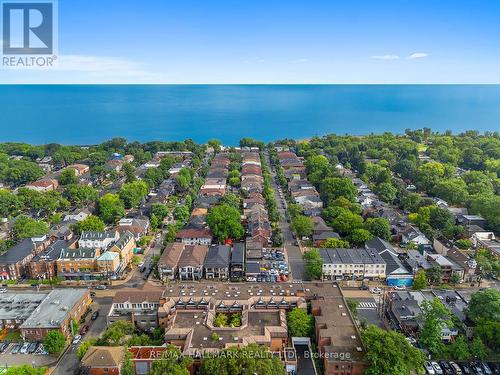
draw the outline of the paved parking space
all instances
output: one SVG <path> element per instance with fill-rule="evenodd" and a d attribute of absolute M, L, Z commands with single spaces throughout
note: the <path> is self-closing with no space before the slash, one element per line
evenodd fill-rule
<path fill-rule="evenodd" d="M 360 320 L 366 320 L 369 324 L 373 324 L 378 326 L 381 328 L 385 328 L 384 322 L 380 319 L 378 309 L 378 302 L 372 297 L 359 297 L 355 298 L 349 297 L 357 301 L 358 303 L 357 313 Z"/>
<path fill-rule="evenodd" d="M 16 343 L 11 343 L 7 349 L 2 353 L 0 355 L 0 365 L 9 367 L 14 366 L 22 365 L 24 364 L 39 367 L 47 366 L 52 363 L 57 359 L 49 355 L 35 354 L 12 354 L 12 350 Z"/>

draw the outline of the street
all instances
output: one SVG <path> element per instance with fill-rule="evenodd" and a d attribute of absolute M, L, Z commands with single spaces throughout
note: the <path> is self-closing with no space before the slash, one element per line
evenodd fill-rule
<path fill-rule="evenodd" d="M 296 244 L 294 236 L 291 229 L 290 224 L 287 220 L 287 212 L 286 201 L 280 197 L 278 189 L 281 189 L 276 182 L 276 174 L 273 166 L 271 166 L 269 155 L 266 153 L 265 155 L 267 162 L 271 167 L 272 181 L 272 187 L 274 191 L 278 209 L 280 216 L 279 228 L 281 229 L 283 237 L 283 244 L 290 269 L 291 273 L 291 279 L 297 281 L 304 280 L 305 274 L 305 264 L 302 258 L 302 254 L 300 249 Z"/>

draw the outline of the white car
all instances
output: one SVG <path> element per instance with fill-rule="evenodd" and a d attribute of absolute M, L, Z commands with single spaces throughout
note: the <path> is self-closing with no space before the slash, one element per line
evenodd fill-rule
<path fill-rule="evenodd" d="M 434 368 L 431 362 L 425 362 L 424 365 L 425 369 L 427 374 L 431 375 L 435 375 L 436 373 Z"/>
<path fill-rule="evenodd" d="M 0 293 L 6 293 L 7 291 L 7 289 L 5 288 L 1 288 L 0 291 Z"/>
<path fill-rule="evenodd" d="M 73 340 L 73 342 L 72 340 L 73 345 L 77 345 L 80 341 L 81 339 L 81 335 L 76 335 Z"/>
<path fill-rule="evenodd" d="M 402 291 L 406 290 L 406 287 L 401 285 L 398 285 L 394 287 L 395 290 Z"/>
<path fill-rule="evenodd" d="M 144 262 L 140 262 L 138 265 L 138 268 L 142 268 L 140 267 L 144 266 Z"/>
<path fill-rule="evenodd" d="M 434 369 L 436 375 L 443 375 L 443 371 L 440 366 L 437 362 L 434 361 L 432 362 L 431 363 Z"/>
<path fill-rule="evenodd" d="M 28 346 L 29 348 L 29 343 L 24 343 L 20 349 L 19 352 L 21 354 L 26 354 L 27 352 Z"/>
<path fill-rule="evenodd" d="M 372 287 L 371 293 L 376 294 L 380 294 L 382 293 L 382 289 L 378 287 L 374 287 L 373 289 Z"/>

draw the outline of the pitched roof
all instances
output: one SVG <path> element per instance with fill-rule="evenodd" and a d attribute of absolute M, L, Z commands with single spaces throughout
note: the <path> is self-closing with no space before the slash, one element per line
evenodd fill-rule
<path fill-rule="evenodd" d="M 100 240 L 110 238 L 114 238 L 115 236 L 115 232 L 113 231 L 83 231 L 80 236 L 80 239 L 85 240 Z"/>
<path fill-rule="evenodd" d="M 91 346 L 88 350 L 82 359 L 81 362 L 84 366 L 94 368 L 100 367 L 107 368 L 116 367 L 120 367 L 123 362 L 125 353 L 125 348 L 121 346 L 112 347 L 102 346 Z"/>
<path fill-rule="evenodd" d="M 167 245 L 160 258 L 158 262 L 159 265 L 165 265 L 170 267 L 174 267 L 177 265 L 185 245 L 177 242 L 178 243 L 172 243 Z"/>
<path fill-rule="evenodd" d="M 113 299 L 113 303 L 122 303 L 126 302 L 135 303 L 141 303 L 145 302 L 154 303 L 159 303 L 160 298 L 162 297 L 163 291 L 161 290 L 153 290 L 149 291 L 133 289 L 126 289 L 117 291 Z"/>
<path fill-rule="evenodd" d="M 204 245 L 187 245 L 182 253 L 178 263 L 178 267 L 193 266 L 198 266 L 203 265 L 206 256 L 208 251 L 208 246 Z"/>
<path fill-rule="evenodd" d="M 231 254 L 231 248 L 226 245 L 217 245 L 209 247 L 207 255 L 205 259 L 204 266 L 210 268 L 220 268 L 229 267 L 230 258 Z"/>
<path fill-rule="evenodd" d="M 210 230 L 205 228 L 203 229 L 185 229 L 181 230 L 176 234 L 176 238 L 212 238 L 212 234 Z"/>

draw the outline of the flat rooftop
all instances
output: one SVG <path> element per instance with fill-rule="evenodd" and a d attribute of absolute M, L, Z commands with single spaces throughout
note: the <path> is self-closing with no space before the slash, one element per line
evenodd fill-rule
<path fill-rule="evenodd" d="M 35 310 L 33 314 L 21 325 L 21 328 L 59 328 L 61 323 L 65 320 L 72 309 L 88 292 L 88 289 L 61 289 L 53 289 Z"/>
<path fill-rule="evenodd" d="M 290 283 L 277 283 L 273 284 L 263 283 L 238 283 L 216 282 L 208 282 L 204 279 L 203 283 L 198 282 L 178 283 L 167 286 L 163 292 L 163 297 L 168 298 L 182 297 L 187 300 L 190 297 L 212 297 L 219 300 L 245 300 L 254 297 L 273 297 L 298 296 L 307 298 L 324 297 L 342 297 L 340 289 L 336 283 L 318 283 L 312 282 Z"/>
<path fill-rule="evenodd" d="M 0 320 L 27 320 L 31 315 L 47 296 L 48 292 L 26 293 L 17 293 L 8 293 L 0 294 Z"/>

